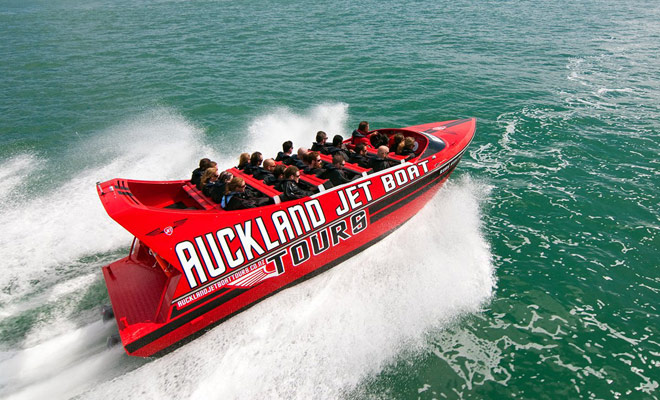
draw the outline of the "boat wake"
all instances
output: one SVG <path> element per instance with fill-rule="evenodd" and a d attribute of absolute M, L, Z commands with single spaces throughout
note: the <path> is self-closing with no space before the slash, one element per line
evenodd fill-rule
<path fill-rule="evenodd" d="M 160 359 L 147 361 L 126 356 L 120 346 L 106 351 L 105 338 L 114 331 L 113 323 L 92 322 L 92 315 L 107 298 L 98 267 L 126 248 L 131 240 L 105 216 L 94 191 L 93 182 L 115 176 L 128 176 L 146 179 L 187 177 L 199 157 L 210 156 L 226 167 L 235 161 L 218 157 L 227 147 L 210 145 L 199 130 L 171 111 L 162 110 L 127 123 L 107 133 L 115 142 L 139 135 L 139 146 L 121 146 L 103 165 L 80 164 L 84 172 L 67 182 L 68 190 L 80 194 L 78 199 L 60 199 L 62 189 L 56 188 L 22 205 L 16 202 L 9 205 L 9 228 L 14 234 L 0 233 L 1 251 L 10 256 L 8 276 L 0 277 L 0 327 L 2 334 L 1 371 L 0 396 L 12 398 L 35 398 L 47 393 L 49 398 L 66 398 L 78 395 L 88 398 L 126 397 L 157 398 L 185 397 L 196 398 L 251 398 L 266 396 L 273 398 L 336 398 L 347 394 L 404 352 L 423 347 L 427 333 L 449 326 L 462 315 L 478 311 L 493 293 L 494 277 L 490 249 L 481 232 L 480 205 L 488 195 L 488 187 L 467 177 L 449 182 L 418 215 L 381 242 L 327 272 L 269 298 Z M 347 107 L 343 103 L 318 106 L 301 115 L 281 108 L 257 118 L 247 127 L 242 150 L 275 154 L 284 138 L 293 140 L 295 147 L 310 145 L 319 127 L 331 135 L 349 132 Z M 44 230 L 35 235 L 19 221 L 21 215 Z M 0 168 L 15 168 L 22 163 L 12 160 Z M 31 215 L 36 205 L 43 207 L 40 218 Z M 10 331 L 18 333 L 15 340 L 4 339 Z M 18 249 L 11 249 L 6 239 L 11 239 Z"/>

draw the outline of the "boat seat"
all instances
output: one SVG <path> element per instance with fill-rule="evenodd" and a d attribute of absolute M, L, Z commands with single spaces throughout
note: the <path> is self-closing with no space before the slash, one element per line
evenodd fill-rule
<path fill-rule="evenodd" d="M 245 173 L 235 168 L 230 168 L 232 169 L 226 170 L 236 176 L 243 178 L 246 184 L 256 190 L 260 192 L 273 199 L 274 203 L 278 205 L 281 201 L 280 198 L 281 192 L 275 189 L 274 187 L 267 185 L 261 181 L 256 179 L 252 176 Z"/>
<path fill-rule="evenodd" d="M 218 205 L 209 200 L 209 199 L 190 182 L 188 181 L 183 187 L 184 190 L 202 209 L 207 210 L 217 209 Z"/>

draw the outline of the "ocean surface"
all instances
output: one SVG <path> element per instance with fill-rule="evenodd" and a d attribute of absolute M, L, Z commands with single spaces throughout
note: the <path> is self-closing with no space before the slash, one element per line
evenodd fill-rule
<path fill-rule="evenodd" d="M 175 399 L 659 399 L 660 389 L 660 2 L 639 0 L 473 1 L 281 1 L 1 0 L 0 17 L 0 398 L 15 399 Z M 273 296 L 158 360 L 128 357 L 119 346 L 106 349 L 106 338 L 117 330 L 115 323 L 102 323 L 98 309 L 109 302 L 100 267 L 127 254 L 132 237 L 104 214 L 94 183 L 116 177 L 159 180 L 188 178 L 201 157 L 212 157 L 224 168 L 234 165 L 240 152 L 258 150 L 274 156 L 283 141 L 291 138 L 296 146 L 310 145 L 317 130 L 346 136 L 364 119 L 374 128 L 396 127 L 467 117 L 478 118 L 476 138 L 447 184 L 421 212 L 384 241 L 318 277 Z"/>

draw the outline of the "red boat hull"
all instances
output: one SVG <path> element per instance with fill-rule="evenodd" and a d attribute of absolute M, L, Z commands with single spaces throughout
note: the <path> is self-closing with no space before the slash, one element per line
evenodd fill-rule
<path fill-rule="evenodd" d="M 99 194 L 108 213 L 137 237 L 130 256 L 102 268 L 124 346 L 129 355 L 150 356 L 162 352 L 247 308 L 278 291 L 301 282 L 337 265 L 381 240 L 417 213 L 434 195 L 454 169 L 474 135 L 475 119 L 468 119 L 415 126 L 399 130 L 418 137 L 421 147 L 415 159 L 304 199 L 246 210 L 228 212 L 217 208 L 210 210 L 172 208 L 172 205 L 192 204 L 181 187 L 187 182 L 149 182 L 113 180 L 98 185 Z"/>

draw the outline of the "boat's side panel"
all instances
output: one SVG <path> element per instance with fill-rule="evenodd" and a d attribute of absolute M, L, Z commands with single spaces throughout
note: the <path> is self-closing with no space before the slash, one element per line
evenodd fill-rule
<path fill-rule="evenodd" d="M 431 173 L 427 179 L 407 188 L 405 192 L 397 193 L 401 198 L 388 205 L 373 205 L 374 214 L 369 219 L 369 228 L 348 240 L 343 241 L 327 251 L 333 255 L 329 257 L 312 257 L 309 261 L 294 267 L 279 279 L 269 279 L 248 290 L 235 290 L 222 293 L 218 296 L 210 296 L 208 301 L 201 301 L 199 306 L 175 320 L 126 346 L 128 352 L 133 355 L 148 356 L 160 351 L 210 325 L 220 322 L 284 288 L 296 284 L 337 265 L 381 240 L 418 212 L 438 190 L 451 172 L 449 169 L 443 173 Z M 312 252 L 314 245 L 309 237 L 298 243 L 306 242 Z M 368 207 L 365 212 L 370 212 Z M 349 221 L 349 217 L 343 221 Z"/>

